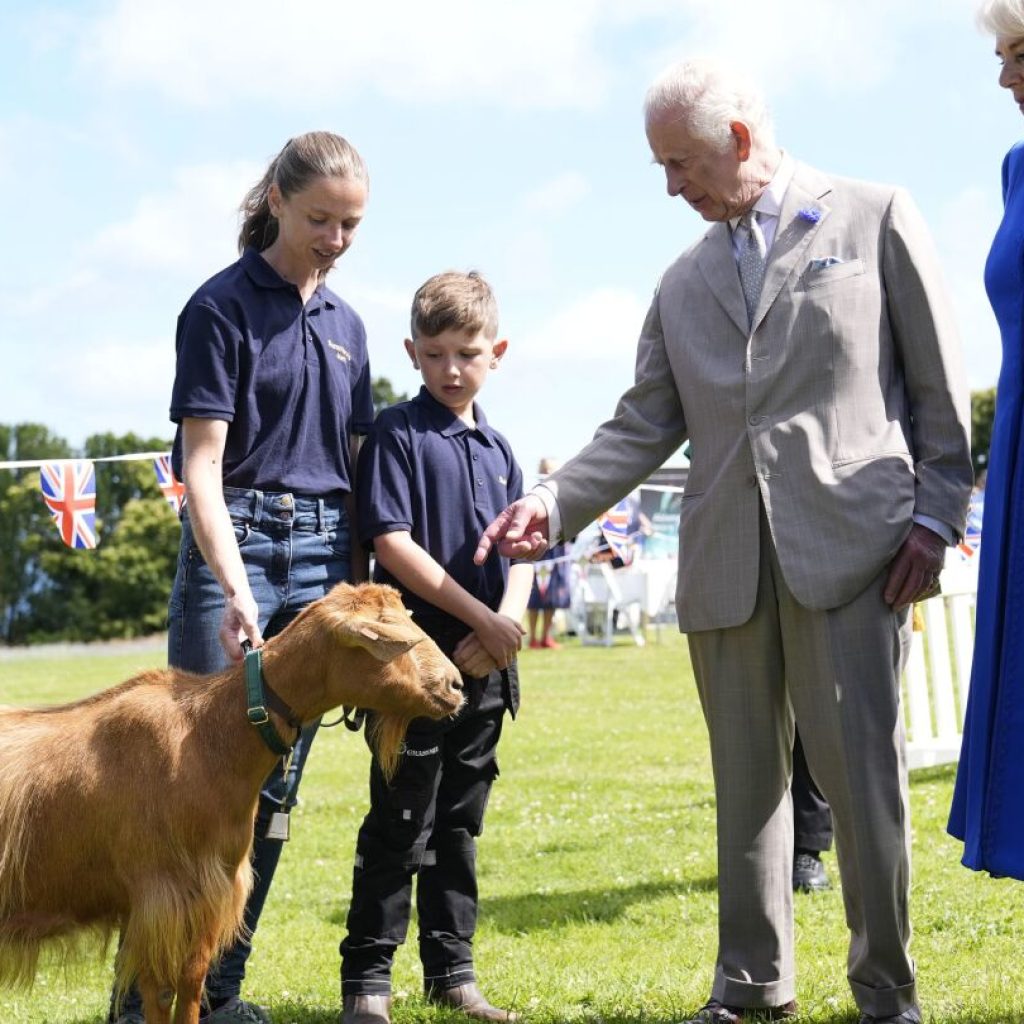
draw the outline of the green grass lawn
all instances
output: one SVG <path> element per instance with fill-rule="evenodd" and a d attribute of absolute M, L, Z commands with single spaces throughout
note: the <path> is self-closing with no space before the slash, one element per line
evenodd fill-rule
<path fill-rule="evenodd" d="M 477 939 L 477 967 L 486 992 L 496 1002 L 514 1005 L 539 1024 L 568 1022 L 668 1024 L 702 1003 L 708 993 L 717 940 L 714 805 L 707 744 L 683 639 L 667 628 L 659 641 L 640 649 L 624 640 L 610 649 L 568 645 L 560 652 L 528 651 L 522 655 L 523 707 L 518 721 L 507 725 L 501 748 L 501 777 L 495 786 L 479 851 L 481 921 Z M 276 1024 L 334 1024 L 339 1016 L 337 945 L 343 935 L 355 835 L 365 809 L 368 757 L 361 738 L 340 728 L 321 733 L 310 759 L 293 831 L 255 943 L 245 995 L 271 1008 Z M 913 895 L 914 944 L 926 1021 L 940 1024 L 991 1024 L 1024 1021 L 1024 886 L 978 876 L 959 866 L 960 847 L 943 831 L 954 779 L 952 767 L 918 772 L 912 779 L 915 877 Z M 797 899 L 798 994 L 805 1021 L 836 1024 L 857 1019 L 845 980 L 846 932 L 840 893 L 836 891 Z M 66 699 L 111 684 L 163 658 L 158 652 L 0 661 L 0 702 L 29 703 Z M 105 1017 L 110 962 L 94 959 L 67 974 L 55 967 L 42 971 L 31 993 L 0 991 L 0 1024 L 99 1024 Z M 425 1021 L 454 1024 L 459 1018 L 422 1003 L 415 940 L 398 953 L 395 982 L 397 1024 Z M 74 842 L 74 821 L 68 821 L 68 842 Z"/>

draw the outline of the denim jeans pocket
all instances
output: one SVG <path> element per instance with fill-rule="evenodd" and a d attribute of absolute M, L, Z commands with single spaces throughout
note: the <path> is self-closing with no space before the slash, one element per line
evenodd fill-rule
<path fill-rule="evenodd" d="M 347 519 L 343 517 L 333 522 L 326 524 L 320 535 L 329 555 L 349 562 L 351 553 L 351 533 Z"/>

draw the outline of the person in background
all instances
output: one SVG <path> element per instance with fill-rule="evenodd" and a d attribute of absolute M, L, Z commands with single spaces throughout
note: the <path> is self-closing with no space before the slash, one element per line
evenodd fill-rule
<path fill-rule="evenodd" d="M 568 554 L 568 544 L 557 544 L 552 546 L 535 566 L 534 579 L 528 603 L 528 623 L 529 643 L 530 649 L 557 649 L 561 646 L 552 634 L 555 610 L 569 608 L 571 603 L 571 566 Z M 541 481 L 557 469 L 558 461 L 551 458 L 542 458 L 538 470 Z"/>
<path fill-rule="evenodd" d="M 920 1024 L 914 964 L 909 952 L 909 798 L 898 682 L 910 639 L 909 606 L 934 592 L 947 547 L 962 535 L 971 480 L 968 397 L 955 324 L 933 245 L 916 207 L 902 189 L 823 174 L 777 147 L 763 97 L 743 76 L 709 60 L 672 65 L 650 86 L 645 103 L 646 137 L 672 197 L 679 197 L 712 226 L 666 270 L 658 285 L 639 339 L 634 383 L 585 449 L 497 518 L 483 534 L 476 556 L 535 557 L 625 495 L 689 439 L 691 462 L 680 520 L 676 611 L 687 640 L 710 740 L 717 804 L 719 943 L 710 998 L 688 1024 L 719 1024 L 796 1015 L 792 893 L 793 822 L 789 792 L 794 731 L 798 727 L 809 766 L 832 808 L 850 939 L 847 973 L 862 1024 Z"/>
<path fill-rule="evenodd" d="M 949 822 L 949 832 L 964 843 L 963 862 L 968 868 L 1024 880 L 1024 817 L 1021 813 L 1021 794 L 1024 790 L 1024 761 L 1019 752 L 1024 729 L 1024 660 L 1020 636 L 1024 620 L 1024 368 L 1021 334 L 1024 329 L 1024 143 L 1018 142 L 1009 151 L 1002 165 L 1003 218 L 993 242 L 985 269 L 985 285 L 1001 331 L 1003 345 L 987 471 L 981 487 L 983 504 L 974 655 L 961 752 Z M 987 0 L 979 7 L 979 24 L 995 37 L 995 53 L 1000 65 L 999 84 L 1010 93 L 1018 109 L 1024 114 L 1024 0 Z"/>
<path fill-rule="evenodd" d="M 831 889 L 831 881 L 820 854 L 831 849 L 834 834 L 831 810 L 827 801 L 811 775 L 798 731 L 794 730 L 791 792 L 793 808 L 794 844 L 792 883 L 795 892 L 817 892 Z"/>
<path fill-rule="evenodd" d="M 522 475 L 506 439 L 490 425 L 475 398 L 505 354 L 508 341 L 497 339 L 497 305 L 488 283 L 478 274 L 449 272 L 431 278 L 415 293 L 407 352 L 425 382 L 416 398 L 382 410 L 360 457 L 360 538 L 375 551 L 375 580 L 396 586 L 419 624 L 463 672 L 465 705 L 457 715 L 442 722 L 418 718 L 410 724 L 395 777 L 385 780 L 375 759 L 370 772 L 370 809 L 358 834 L 347 934 L 341 944 L 342 1024 L 389 1024 L 392 960 L 407 933 L 415 875 L 420 952 L 426 1000 L 482 1021 L 514 1021 L 515 1013 L 491 1005 L 478 987 L 472 954 L 478 907 L 476 847 L 491 786 L 498 775 L 497 748 L 506 711 L 514 717 L 520 702 L 516 661 L 533 573 L 531 564 L 509 565 L 505 558 L 475 565 L 473 541 L 490 519 L 522 494 Z"/>
<path fill-rule="evenodd" d="M 351 548 L 356 440 L 372 426 L 373 408 L 365 329 L 357 313 L 324 283 L 328 273 L 352 244 L 368 203 L 368 174 L 361 156 L 344 138 L 328 132 L 312 132 L 289 140 L 244 200 L 239 260 L 204 283 L 186 303 L 177 323 L 177 359 L 170 414 L 177 427 L 172 456 L 173 471 L 186 485 L 180 554 L 169 606 L 168 664 L 197 673 L 213 673 L 242 658 L 242 640 L 258 647 L 339 582 L 366 578 L 366 558 Z M 255 883 L 245 910 L 246 933 L 212 965 L 205 988 L 209 1007 L 203 1024 L 268 1024 L 268 1011 L 239 998 L 251 944 L 281 853 L 305 760 L 318 725 L 314 723 L 299 734 L 287 772 L 275 768 L 261 793 L 255 827 L 253 859 Z M 120 1024 L 143 1024 L 140 994 L 133 988 L 109 1015 Z"/>

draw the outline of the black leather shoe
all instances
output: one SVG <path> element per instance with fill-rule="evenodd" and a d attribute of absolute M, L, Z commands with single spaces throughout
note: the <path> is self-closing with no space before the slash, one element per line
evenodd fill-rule
<path fill-rule="evenodd" d="M 770 1022 L 784 1020 L 795 1017 L 797 1012 L 795 1000 L 778 1007 L 753 1009 L 724 1005 L 717 1000 L 712 999 L 692 1017 L 685 1020 L 680 1024 L 741 1024 L 741 1022 Z"/>
<path fill-rule="evenodd" d="M 831 889 L 831 881 L 819 854 L 813 852 L 799 851 L 794 857 L 792 880 L 792 887 L 795 892 L 817 892 Z"/>
<path fill-rule="evenodd" d="M 861 1014 L 859 1020 L 859 1024 L 921 1024 L 921 1017 L 920 1010 L 915 1006 L 897 1015 L 890 1016 L 878 1017 L 865 1013 Z"/>
<path fill-rule="evenodd" d="M 519 1015 L 512 1011 L 492 1006 L 474 982 L 461 985 L 445 989 L 427 986 L 425 993 L 427 1000 L 433 1004 L 457 1010 L 474 1019 L 489 1022 L 515 1022 Z"/>
<path fill-rule="evenodd" d="M 390 1024 L 391 996 L 382 994 L 357 994 L 344 996 L 341 1024 Z"/>

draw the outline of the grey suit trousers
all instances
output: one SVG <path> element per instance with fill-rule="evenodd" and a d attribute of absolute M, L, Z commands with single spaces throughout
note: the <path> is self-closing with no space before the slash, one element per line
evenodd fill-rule
<path fill-rule="evenodd" d="M 793 827 L 789 788 L 795 715 L 809 764 L 834 813 L 838 865 L 851 937 L 847 975 L 860 1010 L 878 1016 L 896 1015 L 915 1003 L 914 965 L 909 955 L 909 817 L 905 740 L 899 705 L 899 679 L 911 635 L 908 612 L 894 612 L 882 599 L 885 571 L 849 603 L 828 611 L 812 611 L 798 604 L 783 579 L 766 517 L 761 508 L 758 592 L 753 616 L 741 626 L 689 633 L 688 640 L 710 738 L 717 802 L 719 881 L 719 947 L 712 996 L 726 1004 L 754 1008 L 780 1005 L 795 997 L 791 874 Z"/>

